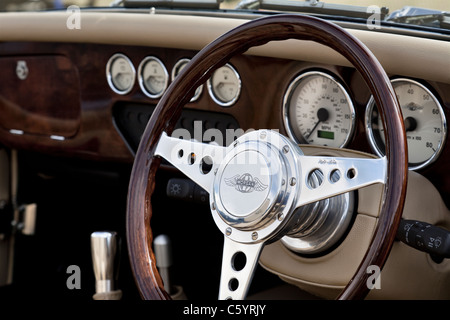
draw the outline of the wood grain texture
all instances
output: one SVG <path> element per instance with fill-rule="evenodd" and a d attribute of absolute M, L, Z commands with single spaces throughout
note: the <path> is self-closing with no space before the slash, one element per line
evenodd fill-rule
<path fill-rule="evenodd" d="M 152 211 L 150 202 L 154 177 L 155 159 L 153 155 L 159 139 L 163 131 L 170 134 L 183 107 L 192 97 L 196 88 L 210 77 L 213 71 L 227 62 L 234 56 L 243 53 L 251 47 L 261 45 L 267 42 L 292 38 L 310 40 L 329 46 L 340 53 L 350 61 L 362 75 L 382 112 L 387 134 L 388 179 L 385 191 L 385 197 L 382 208 L 382 213 L 375 237 L 369 250 L 354 276 L 339 298 L 344 299 L 363 298 L 367 293 L 366 281 L 368 276 L 366 270 L 369 265 L 383 266 L 393 243 L 403 207 L 406 190 L 407 170 L 406 140 L 401 115 L 394 91 L 387 76 L 375 58 L 362 43 L 350 36 L 347 32 L 333 24 L 311 17 L 295 15 L 281 15 L 256 20 L 232 30 L 210 44 L 197 54 L 169 88 L 159 103 L 144 133 L 134 164 L 130 182 L 127 212 L 127 227 L 128 247 L 133 270 L 143 299 L 167 298 L 161 286 L 160 279 L 155 269 L 151 244 L 152 237 L 150 227 L 145 225 L 151 219 Z"/>
<path fill-rule="evenodd" d="M 54 135 L 69 137 L 75 135 L 80 124 L 80 105 L 78 73 L 70 60 L 62 56 L 51 55 L 49 56 L 20 56 L 0 58 L 0 68 L 2 72 L 2 86 L 0 86 L 0 126 L 8 130 L 14 129 L 23 131 L 27 133 L 41 135 Z M 24 78 L 20 79 L 17 75 L 16 70 L 19 66 L 23 66 L 28 72 Z"/>

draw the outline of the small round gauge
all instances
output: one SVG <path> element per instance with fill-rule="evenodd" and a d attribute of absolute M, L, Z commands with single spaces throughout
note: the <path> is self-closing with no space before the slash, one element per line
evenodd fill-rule
<path fill-rule="evenodd" d="M 176 77 L 190 61 L 190 59 L 184 58 L 185 59 L 180 59 L 174 66 L 172 70 L 172 75 L 171 73 L 172 81 L 176 78 Z M 203 84 L 196 89 L 194 96 L 191 98 L 190 102 L 194 102 L 195 101 L 199 98 L 201 94 L 203 89 Z"/>
<path fill-rule="evenodd" d="M 144 59 L 140 64 L 138 70 L 138 76 L 139 84 L 142 90 L 148 97 L 153 98 L 158 98 L 162 96 L 168 85 L 169 80 L 169 76 L 167 70 L 162 61 L 155 57 L 149 56 Z"/>
<path fill-rule="evenodd" d="M 213 100 L 218 104 L 222 106 L 227 107 L 232 105 L 236 102 L 239 97 L 241 89 L 241 82 L 240 77 L 238 73 L 230 64 L 226 64 L 226 65 L 216 70 L 208 81 L 208 91 Z"/>
<path fill-rule="evenodd" d="M 423 168 L 436 160 L 442 150 L 446 135 L 447 127 L 444 112 L 439 102 L 432 92 L 422 84 L 414 80 L 398 78 L 391 81 L 401 107 L 407 138 L 409 166 L 410 170 L 417 170 Z M 376 106 L 372 97 L 367 105 L 366 116 L 366 123 L 368 139 L 374 152 L 381 156 L 385 155 L 385 139 L 384 128 Z"/>
<path fill-rule="evenodd" d="M 344 147 L 348 142 L 354 131 L 355 112 L 351 98 L 343 86 L 332 76 L 324 72 L 312 71 L 300 75 L 291 83 L 284 97 L 284 117 L 285 125 L 288 135 L 298 143 L 307 143 L 317 145 L 336 147 Z"/>
<path fill-rule="evenodd" d="M 135 82 L 135 69 L 128 57 L 120 53 L 117 53 L 110 58 L 107 64 L 106 69 L 106 73 L 107 81 L 111 89 L 115 92 L 122 95 L 129 93 L 133 87 Z"/>

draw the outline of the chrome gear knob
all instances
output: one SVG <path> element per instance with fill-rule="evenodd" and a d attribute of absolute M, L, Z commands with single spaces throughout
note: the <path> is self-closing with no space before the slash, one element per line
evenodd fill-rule
<path fill-rule="evenodd" d="M 96 281 L 95 288 L 96 286 L 96 293 L 107 293 L 115 290 L 115 281 L 117 273 L 118 237 L 116 232 L 103 231 L 101 232 L 95 232 L 91 234 L 91 250 L 94 273 Z"/>

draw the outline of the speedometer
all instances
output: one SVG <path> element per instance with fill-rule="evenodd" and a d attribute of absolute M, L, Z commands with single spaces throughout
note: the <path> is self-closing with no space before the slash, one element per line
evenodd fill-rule
<path fill-rule="evenodd" d="M 317 71 L 312 71 L 300 75 L 290 84 L 284 98 L 284 120 L 286 129 L 289 136 L 298 143 L 307 143 L 311 144 L 335 147 L 344 147 L 348 142 L 354 130 L 355 112 L 351 98 L 343 86 L 332 76 L 326 73 Z"/>
<path fill-rule="evenodd" d="M 415 170 L 423 168 L 436 160 L 442 150 L 446 135 L 447 127 L 444 112 L 438 100 L 428 88 L 422 84 L 416 81 L 408 79 L 394 79 L 392 84 L 400 104 L 404 120 L 408 146 L 409 169 Z M 384 128 L 376 106 L 372 97 L 368 104 L 366 114 L 366 123 L 368 138 L 373 150 L 380 156 L 385 155 L 385 141 Z"/>

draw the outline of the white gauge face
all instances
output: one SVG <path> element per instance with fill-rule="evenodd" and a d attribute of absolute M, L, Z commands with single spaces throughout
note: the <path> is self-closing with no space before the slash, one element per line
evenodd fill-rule
<path fill-rule="evenodd" d="M 418 82 L 407 79 L 396 79 L 391 82 L 398 98 L 404 119 L 408 148 L 408 159 L 410 169 L 417 169 L 422 168 L 435 160 L 442 149 L 446 134 L 446 123 L 443 110 L 435 96 L 424 86 Z M 385 140 L 384 127 L 372 98 L 371 104 L 368 108 L 369 114 L 368 128 L 369 140 L 379 155 L 384 155 L 385 151 Z"/>
<path fill-rule="evenodd" d="M 152 98 L 158 98 L 162 96 L 164 92 L 168 85 L 169 77 L 167 70 L 162 62 L 158 58 L 154 57 L 146 57 L 141 63 L 139 67 L 138 73 L 139 77 L 139 83 L 144 93 L 148 96 Z"/>
<path fill-rule="evenodd" d="M 208 90 L 210 95 L 216 103 L 222 106 L 230 106 L 236 102 L 240 94 L 241 86 L 241 82 L 240 77 L 236 70 L 230 65 L 226 63 L 226 65 L 216 70 L 208 81 Z"/>
<path fill-rule="evenodd" d="M 351 99 L 341 84 L 328 74 L 320 72 L 308 72 L 297 77 L 290 86 L 285 96 L 284 113 L 286 127 L 290 137 L 299 143 L 307 143 L 317 145 L 336 147 L 344 147 L 348 142 L 353 132 L 354 128 L 355 111 Z"/>
<path fill-rule="evenodd" d="M 125 55 L 121 54 L 116 54 L 109 59 L 107 66 L 107 77 L 108 83 L 113 91 L 120 94 L 125 94 L 132 90 L 135 80 L 135 70 L 131 62 Z"/>
<path fill-rule="evenodd" d="M 189 59 L 180 59 L 175 65 L 172 70 L 172 75 L 171 73 L 172 78 L 172 82 L 184 68 L 190 61 Z M 194 95 L 191 99 L 190 102 L 191 102 L 197 101 L 201 94 L 203 89 L 203 85 L 197 88 Z"/>

